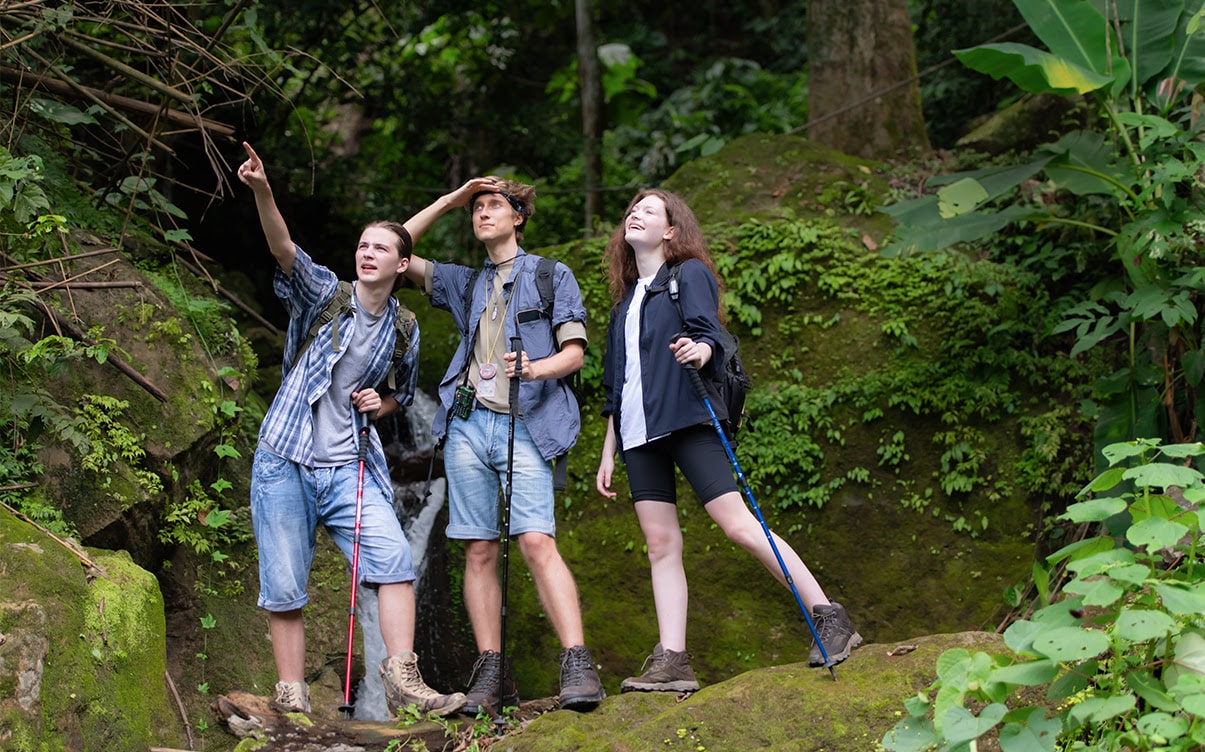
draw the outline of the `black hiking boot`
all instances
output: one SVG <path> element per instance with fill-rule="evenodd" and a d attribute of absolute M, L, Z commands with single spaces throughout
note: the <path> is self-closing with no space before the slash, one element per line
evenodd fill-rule
<path fill-rule="evenodd" d="M 849 657 L 851 651 L 862 644 L 863 639 L 854 628 L 843 606 L 835 601 L 827 605 L 817 605 L 813 610 L 813 624 L 822 642 L 829 660 L 826 664 L 819 645 L 815 641 L 808 657 L 808 665 L 812 667 L 829 667 L 837 665 Z"/>
<path fill-rule="evenodd" d="M 639 676 L 626 678 L 621 684 L 621 692 L 636 691 L 693 692 L 700 690 L 700 686 L 690 665 L 690 655 L 684 651 L 666 651 L 659 642 L 651 655 L 647 657 L 642 668 L 643 673 Z"/>
<path fill-rule="evenodd" d="M 560 690 L 559 697 L 560 707 L 565 709 L 586 710 L 593 708 L 606 696 L 588 647 L 581 645 L 563 649 L 560 655 Z"/>
<path fill-rule="evenodd" d="M 501 668 L 502 655 L 497 651 L 485 651 L 479 657 L 474 665 L 469 688 L 462 712 L 474 717 L 483 710 L 488 713 L 500 713 L 504 707 L 517 707 L 520 701 L 513 675 L 509 658 L 504 673 Z"/>

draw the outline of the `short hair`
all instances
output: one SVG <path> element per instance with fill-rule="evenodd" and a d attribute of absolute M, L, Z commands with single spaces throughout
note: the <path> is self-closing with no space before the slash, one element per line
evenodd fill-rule
<path fill-rule="evenodd" d="M 365 225 L 364 229 L 379 228 L 387 230 L 394 234 L 399 238 L 400 242 L 398 249 L 399 258 L 410 258 L 413 250 L 413 241 L 409 232 L 402 223 L 391 220 L 377 220 Z"/>
<path fill-rule="evenodd" d="M 471 197 L 467 207 L 471 211 L 477 197 L 486 194 L 499 194 L 505 198 L 515 212 L 523 216 L 523 221 L 516 227 L 516 236 L 521 242 L 523 231 L 529 218 L 534 214 L 536 190 L 534 186 L 515 181 L 498 178 L 494 176 L 486 176 L 494 180 L 495 184 L 493 188 L 479 191 Z"/>

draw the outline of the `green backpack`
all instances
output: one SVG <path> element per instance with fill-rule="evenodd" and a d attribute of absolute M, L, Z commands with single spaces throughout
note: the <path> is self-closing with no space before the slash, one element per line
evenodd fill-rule
<path fill-rule="evenodd" d="M 325 307 L 309 330 L 294 362 L 298 364 L 321 327 L 332 321 L 332 351 L 339 351 L 339 319 L 342 315 L 351 311 L 352 283 L 340 280 L 335 294 Z M 387 386 L 392 391 L 397 391 L 396 374 L 410 346 L 416 316 L 408 308 L 399 304 L 395 323 L 396 335 L 391 368 L 387 380 Z"/>

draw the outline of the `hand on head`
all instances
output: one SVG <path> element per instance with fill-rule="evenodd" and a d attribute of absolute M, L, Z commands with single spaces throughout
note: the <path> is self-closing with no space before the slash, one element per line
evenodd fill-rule
<path fill-rule="evenodd" d="M 471 179 L 459 188 L 446 196 L 451 207 L 465 207 L 475 194 L 485 191 L 497 190 L 497 178 L 489 176 L 487 177 L 479 177 Z"/>

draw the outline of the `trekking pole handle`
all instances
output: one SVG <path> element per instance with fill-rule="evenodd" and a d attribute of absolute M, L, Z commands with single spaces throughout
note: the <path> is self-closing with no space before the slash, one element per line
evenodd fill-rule
<path fill-rule="evenodd" d="M 710 401 L 703 381 L 695 363 L 691 362 L 683 365 L 687 372 L 697 395 L 710 407 Z M 679 332 L 671 337 L 671 344 L 689 336 L 684 332 Z M 671 279 L 671 283 L 675 282 Z"/>
<path fill-rule="evenodd" d="M 367 413 L 357 412 L 356 418 L 358 439 L 358 456 L 357 461 L 361 463 L 365 462 L 367 457 L 368 442 L 370 431 L 370 421 Z"/>
<path fill-rule="evenodd" d="M 516 336 L 510 339 L 511 347 L 511 351 L 515 353 L 515 383 L 521 382 L 522 364 L 522 343 L 520 337 Z"/>

